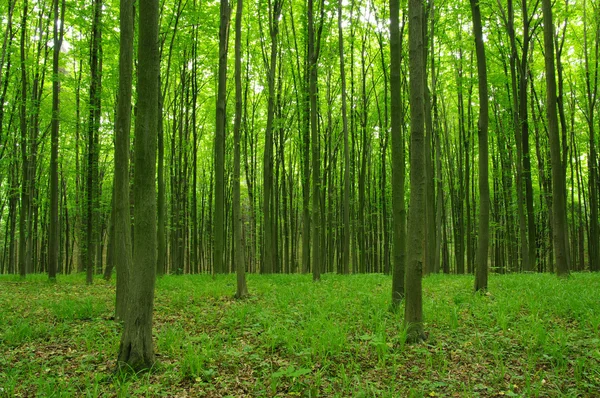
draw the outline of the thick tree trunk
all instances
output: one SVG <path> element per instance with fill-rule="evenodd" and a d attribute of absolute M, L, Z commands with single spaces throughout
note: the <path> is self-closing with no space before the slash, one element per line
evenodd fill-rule
<path fill-rule="evenodd" d="M 114 220 L 114 259 L 117 269 L 116 306 L 116 319 L 122 320 L 126 318 L 127 310 L 127 296 L 129 289 L 130 272 L 132 264 L 132 249 L 129 183 L 129 162 L 130 140 L 132 83 L 133 69 L 134 23 L 134 2 L 130 0 L 120 0 L 120 40 L 118 105 L 116 119 L 115 143 L 114 196 L 113 204 Z"/>
<path fill-rule="evenodd" d="M 557 276 L 569 276 L 569 270 L 567 241 L 565 237 L 568 227 L 566 216 L 567 212 L 566 203 L 566 188 L 564 172 L 560 150 L 560 140 L 558 126 L 555 70 L 554 63 L 554 31 L 552 19 L 552 8 L 550 0 L 542 0 L 542 5 L 544 28 L 544 39 L 546 83 L 546 112 L 547 116 L 552 170 L 552 191 L 553 237 Z"/>
<path fill-rule="evenodd" d="M 271 46 L 268 82 L 268 99 L 267 122 L 265 133 L 265 144 L 263 162 L 263 228 L 264 232 L 263 253 L 263 263 L 261 268 L 261 272 L 266 273 L 272 273 L 275 269 L 276 247 L 274 243 L 274 234 L 272 214 L 273 178 L 273 164 L 274 160 L 273 149 L 274 142 L 273 133 L 273 127 L 275 115 L 275 102 L 276 98 L 275 85 L 275 78 L 277 63 L 279 26 L 282 4 L 282 0 L 276 0 L 273 4 L 273 10 L 270 22 L 270 30 Z"/>
<path fill-rule="evenodd" d="M 424 140 L 425 136 L 424 125 L 425 121 L 424 108 L 424 74 L 423 21 L 423 6 L 421 0 L 409 0 L 409 62 L 410 84 L 410 125 L 411 131 L 410 208 L 408 226 L 408 236 L 406 278 L 406 294 L 404 324 L 407 331 L 407 341 L 412 342 L 418 342 L 426 338 L 423 329 L 422 302 L 422 278 L 424 259 L 426 222 L 425 215 L 425 145 Z"/>
<path fill-rule="evenodd" d="M 152 328 L 154 293 L 157 255 L 156 250 L 156 149 L 159 89 L 158 85 L 159 69 L 158 34 L 158 0 L 142 0 L 139 7 L 139 42 L 138 46 L 139 70 L 137 91 L 138 95 L 138 111 L 135 126 L 135 173 L 134 178 L 135 218 L 134 235 L 139 238 L 134 240 L 134 259 L 132 266 L 124 329 L 121 339 L 118 358 L 119 366 L 127 366 L 135 371 L 150 368 L 154 362 L 154 351 L 152 341 Z"/>

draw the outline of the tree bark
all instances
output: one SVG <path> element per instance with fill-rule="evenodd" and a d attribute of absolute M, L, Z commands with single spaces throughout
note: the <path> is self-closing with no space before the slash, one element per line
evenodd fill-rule
<path fill-rule="evenodd" d="M 114 259 L 117 269 L 116 304 L 116 319 L 122 320 L 126 318 L 127 310 L 127 297 L 129 289 L 130 272 L 132 265 L 132 249 L 129 183 L 129 164 L 132 84 L 133 64 L 134 29 L 134 0 L 120 0 L 120 43 L 119 66 L 119 87 L 117 105 L 115 140 L 114 198 L 113 202 L 114 220 Z"/>
<path fill-rule="evenodd" d="M 276 98 L 275 85 L 275 76 L 277 64 L 279 24 L 282 6 L 282 0 L 275 0 L 273 4 L 273 10 L 270 14 L 270 27 L 271 49 L 269 61 L 268 76 L 268 99 L 267 122 L 265 133 L 265 146 L 263 158 L 263 228 L 264 232 L 263 253 L 263 263 L 261 268 L 261 272 L 266 273 L 272 273 L 276 267 L 275 262 L 276 252 L 276 247 L 274 243 L 274 233 L 272 216 L 273 168 L 273 163 L 274 159 L 273 150 L 274 141 L 273 134 L 273 127 L 275 115 L 275 102 Z"/>
<path fill-rule="evenodd" d="M 216 111 L 216 128 L 214 144 L 214 161 L 215 177 L 214 181 L 215 197 L 214 230 L 214 273 L 218 274 L 224 272 L 225 206 L 225 151 L 226 129 L 226 93 L 227 71 L 227 59 L 229 20 L 230 13 L 229 10 L 228 0 L 221 0 L 220 7 L 219 52 L 218 87 Z"/>
<path fill-rule="evenodd" d="M 341 95 L 341 105 L 343 133 L 344 147 L 344 154 L 343 211 L 342 250 L 341 267 L 342 273 L 349 274 L 350 250 L 350 162 L 348 135 L 347 100 L 346 79 L 344 59 L 344 46 L 342 16 L 342 0 L 338 0 L 338 39 L 340 63 Z"/>
<path fill-rule="evenodd" d="M 20 140 L 22 164 L 21 197 L 21 202 L 19 222 L 19 251 L 18 255 L 19 265 L 19 271 L 21 279 L 25 279 L 27 273 L 30 265 L 31 257 L 31 253 L 27 250 L 30 237 L 29 223 L 30 213 L 29 163 L 27 124 L 27 84 L 26 61 L 26 49 L 25 45 L 26 41 L 28 6 L 28 1 L 24 0 L 23 5 L 23 13 L 21 27 L 20 60 L 21 64 L 21 93 L 20 116 L 20 126 L 21 140 Z"/>
<path fill-rule="evenodd" d="M 236 9 L 236 21 L 235 28 L 236 32 L 235 43 L 235 92 L 236 98 L 235 109 L 234 132 L 234 159 L 233 182 L 233 194 L 232 205 L 233 215 L 234 253 L 234 261 L 236 269 L 237 279 L 237 285 L 236 298 L 242 298 L 248 295 L 245 273 L 246 265 L 244 255 L 244 243 L 242 233 L 242 217 L 240 201 L 240 164 L 241 160 L 240 151 L 242 106 L 241 55 L 241 33 L 243 5 L 243 0 L 237 0 Z"/>
<path fill-rule="evenodd" d="M 527 271 L 531 269 L 531 265 L 529 257 L 529 250 L 527 230 L 527 222 L 524 208 L 525 198 L 523 194 L 523 155 L 521 125 L 522 122 L 519 105 L 519 95 L 517 87 L 517 65 L 518 60 L 517 49 L 514 26 L 514 12 L 512 0 L 508 0 L 508 32 L 511 45 L 510 68 L 511 78 L 513 117 L 513 125 L 515 137 L 515 143 L 517 155 L 516 166 L 517 211 L 519 222 L 519 228 L 520 244 L 522 260 L 522 269 Z M 524 44 L 528 45 L 529 37 L 524 37 Z M 524 16 L 525 20 L 529 16 Z"/>
<path fill-rule="evenodd" d="M 409 63 L 410 85 L 410 127 L 411 131 L 410 182 L 411 189 L 410 196 L 410 209 L 408 223 L 408 237 L 406 279 L 406 294 L 404 324 L 407 331 L 407 342 L 419 342 L 426 338 L 423 329 L 422 304 L 422 278 L 424 257 L 426 221 L 425 214 L 425 147 L 424 140 L 425 136 L 424 125 L 425 121 L 424 108 L 424 80 L 423 75 L 425 67 L 424 62 L 423 25 L 423 6 L 421 0 L 409 0 Z"/>
<path fill-rule="evenodd" d="M 86 185 L 87 195 L 86 209 L 87 213 L 86 228 L 86 249 L 85 253 L 86 279 L 86 284 L 93 284 L 93 279 L 95 256 L 96 223 L 98 222 L 97 212 L 95 208 L 97 201 L 96 196 L 98 192 L 95 185 L 98 185 L 98 165 L 97 142 L 96 137 L 100 122 L 98 108 L 100 107 L 99 76 L 99 71 L 100 23 L 102 7 L 102 0 L 94 0 L 94 16 L 92 24 L 92 39 L 90 61 L 90 80 L 89 103 L 88 140 L 87 169 L 87 181 Z"/>
<path fill-rule="evenodd" d="M 475 268 L 476 266 L 475 291 L 483 291 L 487 290 L 488 277 L 488 256 L 489 234 L 489 207 L 490 201 L 488 167 L 488 124 L 489 118 L 487 76 L 486 56 L 482 32 L 481 14 L 479 4 L 479 0 L 470 0 L 473 22 L 473 28 L 475 40 L 475 46 L 477 61 L 479 96 L 479 119 L 478 124 L 479 154 L 479 180 L 480 202 L 478 242 Z"/>
<path fill-rule="evenodd" d="M 586 2 L 584 1 L 583 33 L 584 47 L 585 74 L 587 110 L 585 116 L 588 124 L 589 142 L 588 170 L 589 188 L 590 223 L 588 240 L 589 266 L 590 271 L 600 271 L 600 251 L 599 242 L 600 226 L 598 223 L 598 192 L 597 188 L 598 174 L 597 154 L 595 142 L 595 122 L 594 118 L 597 99 L 598 81 L 598 72 L 599 38 L 600 30 L 596 25 L 596 34 L 594 38 L 593 52 L 594 58 L 593 70 L 590 66 L 590 57 L 588 51 L 587 24 L 587 11 Z"/>
<path fill-rule="evenodd" d="M 135 220 L 134 233 L 137 238 L 134 242 L 134 259 L 132 266 L 124 329 L 119 349 L 118 362 L 120 367 L 127 366 L 135 371 L 150 368 L 154 362 L 154 351 L 152 341 L 152 326 L 155 279 L 157 259 L 156 202 L 156 150 L 159 89 L 158 85 L 159 69 L 158 34 L 158 0 L 141 0 L 139 8 L 139 41 L 138 45 L 139 71 L 137 88 L 138 96 L 138 111 L 135 126 L 135 173 L 134 178 Z"/>
<path fill-rule="evenodd" d="M 321 260 L 321 195 L 321 182 L 319 142 L 317 98 L 317 74 L 318 44 L 314 21 L 314 0 L 308 0 L 308 61 L 309 83 L 310 113 L 311 144 L 312 182 L 312 248 L 311 261 L 313 281 L 319 281 L 322 267 Z"/>
<path fill-rule="evenodd" d="M 51 143 L 50 166 L 50 212 L 48 252 L 48 276 L 51 281 L 56 280 L 56 274 L 58 266 L 60 237 L 58 198 L 59 200 L 58 169 L 59 122 L 60 118 L 59 103 L 60 82 L 59 75 L 59 63 L 60 49 L 62 45 L 64 30 L 64 19 L 65 1 L 63 0 L 60 7 L 61 11 L 59 16 L 59 0 L 54 0 L 53 4 L 54 12 L 54 32 L 53 55 L 52 108 Z"/>
<path fill-rule="evenodd" d="M 402 28 L 399 21 L 400 8 L 400 0 L 390 0 L 390 83 L 391 117 L 392 163 L 392 211 L 394 228 L 393 233 L 393 243 L 392 247 L 393 253 L 392 306 L 398 307 L 404 296 L 405 290 L 404 282 L 405 272 L 406 228 L 406 215 L 404 198 L 405 172 L 404 140 L 403 133 L 403 109 L 401 75 L 402 47 L 402 34 L 406 20 L 402 18 Z"/>
<path fill-rule="evenodd" d="M 557 276 L 564 277 L 569 276 L 568 251 L 566 236 L 568 226 L 566 216 L 567 212 L 566 203 L 566 188 L 564 172 L 560 150 L 560 140 L 558 127 L 556 83 L 554 61 L 554 34 L 551 0 L 542 0 L 542 5 L 544 29 L 544 53 L 546 77 L 546 113 L 548 121 L 548 127 L 552 172 L 552 189 L 553 237 Z"/>

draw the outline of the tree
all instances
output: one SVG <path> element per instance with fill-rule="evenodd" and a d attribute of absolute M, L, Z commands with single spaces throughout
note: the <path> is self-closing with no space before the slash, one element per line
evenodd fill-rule
<path fill-rule="evenodd" d="M 85 264 L 87 273 L 86 284 L 93 284 L 93 278 L 95 258 L 95 245 L 97 237 L 98 207 L 98 152 L 97 138 L 100 125 L 101 87 L 101 69 L 99 57 L 99 53 L 101 36 L 101 28 L 100 24 L 102 9 L 102 0 L 94 0 L 94 15 L 92 23 L 92 30 L 90 62 L 90 76 L 88 134 L 87 174 L 86 185 L 87 194 L 86 211 L 87 215 L 86 222 L 86 235 Z"/>
<path fill-rule="evenodd" d="M 479 225 L 479 238 L 476 257 L 476 266 L 475 291 L 487 290 L 488 268 L 489 223 L 489 199 L 488 166 L 488 92 L 486 56 L 483 38 L 480 7 L 479 0 L 470 0 L 471 9 L 473 20 L 473 28 L 477 61 L 479 96 L 479 101 L 480 105 L 479 110 L 478 132 L 479 144 L 479 182 L 480 202 Z"/>
<path fill-rule="evenodd" d="M 26 49 L 25 45 L 26 41 L 28 6 L 28 0 L 23 1 L 23 13 L 21 27 L 20 58 L 21 74 L 21 91 L 20 114 L 20 129 L 21 137 L 20 141 L 22 165 L 21 200 L 19 223 L 19 271 L 21 279 L 25 278 L 30 266 L 31 254 L 29 250 L 30 234 L 30 208 L 29 165 L 28 143 L 29 143 L 27 131 L 27 81 L 26 58 Z"/>
<path fill-rule="evenodd" d="M 394 224 L 393 245 L 393 271 L 392 294 L 392 305 L 397 307 L 404 296 L 405 259 L 406 241 L 406 216 L 404 199 L 405 195 L 404 189 L 405 169 L 403 126 L 403 106 L 401 92 L 402 33 L 404 26 L 404 17 L 402 23 L 402 31 L 400 27 L 399 15 L 400 9 L 400 0 L 390 0 L 390 45 L 391 55 L 390 64 L 391 118 L 392 154 L 392 208 Z"/>
<path fill-rule="evenodd" d="M 317 96 L 317 62 L 319 54 L 321 29 L 322 23 L 316 34 L 315 30 L 314 17 L 314 0 L 308 0 L 308 50 L 307 54 L 308 60 L 309 82 L 309 100 L 311 137 L 312 185 L 312 216 L 311 220 L 312 230 L 312 245 L 311 262 L 313 278 L 314 282 L 320 280 L 321 268 L 321 215 L 321 183 L 320 160 L 318 121 Z"/>
<path fill-rule="evenodd" d="M 229 18 L 230 14 L 228 0 L 221 0 L 220 7 L 219 52 L 218 87 L 216 111 L 216 128 L 214 144 L 214 163 L 215 177 L 214 182 L 215 198 L 214 245 L 215 243 L 214 258 L 214 271 L 216 274 L 225 272 L 224 265 L 225 213 L 225 184 L 224 177 L 225 172 L 226 98 L 227 66 L 228 35 L 229 27 Z"/>
<path fill-rule="evenodd" d="M 240 167 L 241 157 L 240 153 L 241 129 L 242 107 L 241 54 L 241 32 L 243 5 L 243 0 L 237 0 L 236 9 L 236 21 L 235 28 L 236 32 L 235 43 L 235 92 L 236 96 L 234 128 L 234 160 L 232 209 L 233 213 L 234 261 L 236 267 L 237 279 L 237 285 L 236 298 L 242 298 L 248 295 L 245 273 L 246 264 L 244 256 L 244 243 L 242 235 L 242 216 L 240 202 Z"/>
<path fill-rule="evenodd" d="M 135 126 L 135 158 L 134 191 L 135 206 L 134 211 L 135 222 L 134 233 L 137 238 L 134 242 L 134 254 L 129 283 L 129 288 L 124 328 L 119 348 L 118 361 L 120 367 L 128 366 L 135 371 L 149 368 L 154 362 L 154 351 L 152 341 L 152 328 L 154 293 L 157 255 L 156 210 L 156 148 L 157 142 L 159 57 L 158 46 L 158 0 L 142 0 L 139 5 L 138 80 L 137 84 L 138 102 L 138 111 Z"/>
<path fill-rule="evenodd" d="M 344 147 L 344 166 L 343 189 L 343 235 L 341 269 L 344 274 L 349 274 L 350 250 L 350 237 L 351 233 L 350 228 L 350 160 L 348 136 L 347 99 L 346 79 L 344 55 L 344 42 L 343 33 L 342 10 L 342 0 L 338 0 L 338 38 L 340 65 L 341 93 L 341 105 L 343 133 Z"/>
<path fill-rule="evenodd" d="M 59 69 L 59 59 L 64 33 L 64 19 L 65 1 L 63 0 L 60 7 L 61 11 L 59 16 L 59 0 L 54 0 L 54 37 L 53 50 L 52 115 L 51 138 L 50 179 L 50 208 L 48 264 L 48 274 L 50 280 L 55 280 L 58 266 L 59 248 L 59 218 L 58 199 L 59 195 L 58 176 L 58 162 L 59 128 L 60 113 L 59 112 L 59 94 L 60 90 Z"/>
<path fill-rule="evenodd" d="M 265 132 L 265 147 L 263 155 L 263 223 L 264 232 L 263 263 L 261 268 L 261 272 L 266 273 L 272 273 L 276 267 L 275 260 L 274 230 L 272 217 L 273 167 L 273 127 L 275 115 L 275 79 L 277 62 L 278 46 L 279 23 L 283 2 L 283 0 L 273 0 L 273 11 L 269 13 L 269 30 L 271 41 L 271 49 L 269 63 L 267 67 L 268 79 L 268 91 L 267 122 Z"/>
<path fill-rule="evenodd" d="M 568 230 L 566 200 L 566 187 L 564 171 L 562 164 L 560 149 L 560 140 L 558 126 L 556 82 L 554 60 L 554 30 L 552 14 L 552 8 L 550 0 L 542 0 L 542 6 L 544 29 L 544 54 L 546 78 L 546 114 L 548 121 L 548 130 L 550 146 L 550 153 L 552 172 L 552 202 L 553 228 L 553 238 L 556 267 L 556 272 L 558 276 L 564 277 L 569 275 L 568 250 L 566 235 Z"/>
<path fill-rule="evenodd" d="M 407 5 L 355 0 L 340 3 L 262 0 L 243 9 L 242 85 L 240 210 L 234 215 L 235 109 L 233 51 L 227 56 L 231 66 L 217 109 L 219 46 L 228 43 L 216 33 L 217 25 L 198 23 L 220 14 L 220 5 L 181 0 L 166 0 L 162 9 L 159 45 L 161 55 L 157 175 L 157 272 L 191 273 L 234 270 L 236 245 L 244 248 L 245 272 L 397 272 L 392 286 L 396 303 L 403 297 L 405 277 L 401 263 L 406 265 L 409 189 L 403 157 L 410 157 L 408 66 Z M 0 272 L 86 272 L 112 275 L 113 267 L 129 260 L 115 253 L 117 243 L 127 245 L 127 240 L 114 238 L 117 221 L 134 225 L 134 215 L 116 217 L 114 194 L 135 169 L 132 137 L 129 165 L 122 162 L 119 115 L 129 111 L 133 124 L 139 109 L 120 110 L 118 71 L 118 45 L 113 33 L 121 31 L 116 3 L 94 0 L 84 16 L 65 10 L 63 49 L 51 43 L 60 35 L 61 1 L 0 1 L 0 64 Z M 477 137 L 480 100 L 476 85 L 478 62 L 472 32 L 465 30 L 471 11 L 466 3 L 454 8 L 428 0 L 423 11 L 425 154 L 425 250 L 423 272 L 473 272 L 483 239 L 482 217 L 489 211 L 488 272 L 550 271 L 554 265 L 551 160 L 546 109 L 542 11 L 541 2 L 511 0 L 486 5 L 494 16 L 483 30 L 487 62 L 489 110 L 488 169 L 489 200 L 477 184 L 486 180 Z M 595 1 L 578 2 L 558 2 L 552 11 L 561 22 L 554 33 L 554 55 L 560 151 L 569 231 L 564 235 L 576 269 L 598 269 L 598 201 L 599 190 L 597 70 L 599 19 Z M 234 221 L 242 217 L 241 242 L 234 242 Z M 214 147 L 216 113 L 223 139 Z M 53 92 L 59 76 L 60 102 L 53 108 Z M 225 32 L 234 32 L 231 2 Z M 386 33 L 388 12 L 395 22 Z M 390 66 L 396 76 L 390 90 Z"/>
<path fill-rule="evenodd" d="M 588 125 L 589 141 L 588 173 L 589 183 L 589 202 L 590 212 L 589 227 L 588 250 L 590 271 L 596 271 L 600 270 L 600 250 L 599 243 L 600 226 L 598 223 L 598 193 L 597 188 L 598 174 L 597 153 L 595 141 L 595 111 L 598 94 L 598 67 L 600 30 L 596 24 L 596 31 L 593 43 L 593 60 L 591 63 L 588 44 L 587 5 L 584 0 L 584 15 L 583 19 L 584 23 L 583 33 L 584 49 L 586 100 L 586 106 L 585 117 Z M 594 18 L 598 18 L 595 11 Z M 590 64 L 594 65 L 593 69 Z"/>
<path fill-rule="evenodd" d="M 516 168 L 517 210 L 519 222 L 519 231 L 522 262 L 522 269 L 529 272 L 532 268 L 530 258 L 530 250 L 531 246 L 528 243 L 528 225 L 523 206 L 526 200 L 523 194 L 524 175 L 523 164 L 523 144 L 522 131 L 528 129 L 524 113 L 527 114 L 527 107 L 526 102 L 527 97 L 525 91 L 521 96 L 519 95 L 522 91 L 527 89 L 526 81 L 527 81 L 526 75 L 518 79 L 517 69 L 521 75 L 526 72 L 529 43 L 531 38 L 529 30 L 529 17 L 527 13 L 527 1 L 522 1 L 523 17 L 523 34 L 522 58 L 520 63 L 518 59 L 517 42 L 515 37 L 514 20 L 514 12 L 512 0 L 508 0 L 507 28 L 510 42 L 511 55 L 510 56 L 510 66 L 512 101 L 513 125 L 517 155 Z"/>
<path fill-rule="evenodd" d="M 114 253 L 113 257 L 117 264 L 116 315 L 116 319 L 125 319 L 127 312 L 127 293 L 129 289 L 129 282 L 132 259 L 131 225 L 129 191 L 129 163 L 132 85 L 134 32 L 134 4 L 132 0 L 120 0 L 120 35 L 119 66 L 119 85 L 115 132 L 115 154 L 113 211 L 114 215 Z"/>
<path fill-rule="evenodd" d="M 405 292 L 406 296 L 404 324 L 407 331 L 407 341 L 412 342 L 418 342 L 426 338 L 423 331 L 422 302 L 422 278 L 425 242 L 425 177 L 424 112 L 424 81 L 423 77 L 424 69 L 423 26 L 423 6 L 421 0 L 409 0 L 408 10 L 409 22 L 409 62 L 410 84 L 410 128 L 411 132 L 410 183 L 411 188 L 410 197 L 410 208 L 408 222 L 408 232 L 407 263 L 405 283 Z"/>

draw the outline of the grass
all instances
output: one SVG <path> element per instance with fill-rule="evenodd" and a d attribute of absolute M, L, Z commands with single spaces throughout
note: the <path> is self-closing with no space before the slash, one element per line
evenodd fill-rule
<path fill-rule="evenodd" d="M 58 284 L 49 283 L 44 275 L 30 275 L 25 283 L 11 276 L 0 276 L 0 396 L 80 397 L 179 396 L 211 397 L 272 396 L 382 397 L 495 396 L 556 397 L 600 396 L 600 274 L 575 274 L 565 281 L 550 275 L 491 275 L 489 295 L 472 294 L 472 276 L 432 276 L 424 279 L 424 307 L 427 342 L 417 345 L 405 345 L 401 313 L 388 312 L 392 280 L 384 275 L 337 276 L 324 274 L 321 283 L 314 284 L 309 275 L 247 276 L 251 297 L 243 301 L 233 299 L 235 276 L 165 276 L 157 282 L 154 336 L 158 362 L 150 372 L 134 375 L 114 373 L 121 326 L 112 319 L 114 284 L 99 280 L 87 287 L 83 275 L 60 277 Z"/>

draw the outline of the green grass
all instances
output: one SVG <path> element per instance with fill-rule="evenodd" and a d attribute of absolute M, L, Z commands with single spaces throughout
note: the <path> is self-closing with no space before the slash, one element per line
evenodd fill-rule
<path fill-rule="evenodd" d="M 391 278 L 381 275 L 326 276 L 315 285 L 309 275 L 247 276 L 251 297 L 245 300 L 234 300 L 235 276 L 167 276 L 157 281 L 154 336 L 158 362 L 150 372 L 134 375 L 114 373 L 121 326 L 113 320 L 114 284 L 98 280 L 93 286 L 85 286 L 83 275 L 60 277 L 57 284 L 48 283 L 45 275 L 31 275 L 25 283 L 12 276 L 0 276 L 0 396 L 83 397 L 175 396 L 234 397 L 246 396 L 417 397 L 454 396 L 594 397 L 600 395 L 600 275 L 576 274 L 563 281 L 552 275 L 491 275 L 489 295 L 472 294 L 472 276 L 433 276 L 424 279 L 424 308 L 427 342 L 417 345 L 405 345 L 401 313 L 388 312 L 391 287 Z"/>

